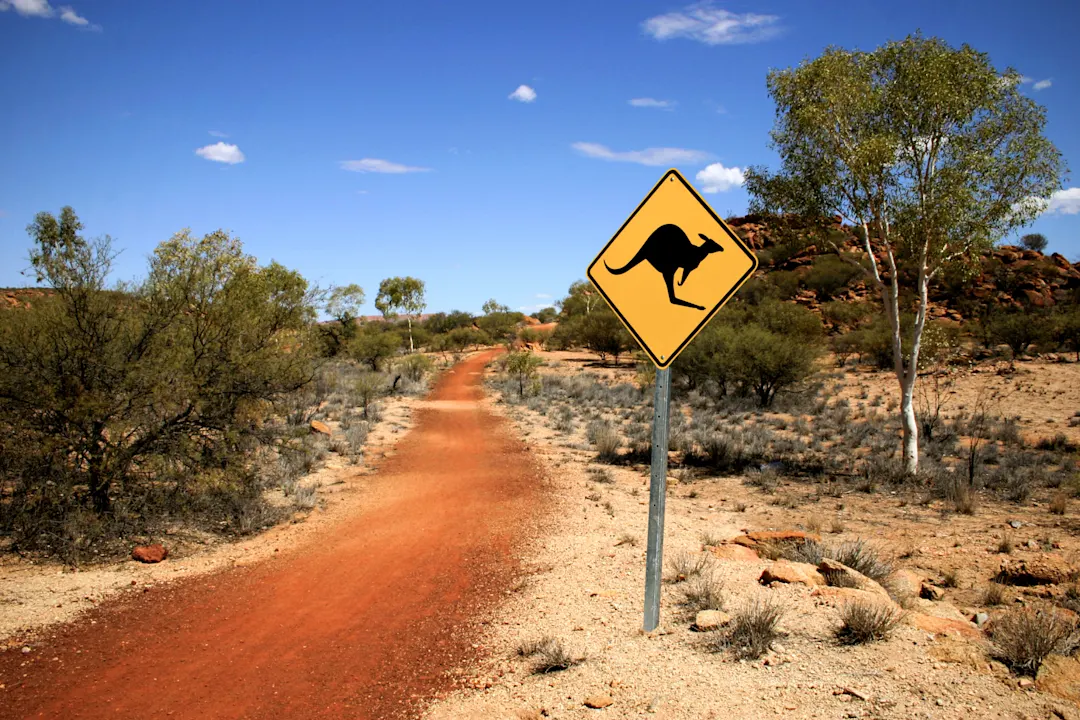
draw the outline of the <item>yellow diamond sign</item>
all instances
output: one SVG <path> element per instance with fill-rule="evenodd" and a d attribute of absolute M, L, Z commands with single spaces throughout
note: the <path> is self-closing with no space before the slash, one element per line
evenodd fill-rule
<path fill-rule="evenodd" d="M 666 368 L 757 269 L 757 260 L 745 243 L 723 222 L 679 172 L 673 168 L 666 173 L 589 266 L 587 273 L 590 280 L 656 365 Z"/>

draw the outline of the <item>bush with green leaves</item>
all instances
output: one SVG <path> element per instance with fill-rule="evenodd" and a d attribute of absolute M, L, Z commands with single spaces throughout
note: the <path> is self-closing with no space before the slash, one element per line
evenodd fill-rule
<path fill-rule="evenodd" d="M 433 371 L 435 366 L 434 362 L 430 357 L 420 354 L 412 354 L 400 360 L 396 367 L 397 371 L 409 380 L 415 382 L 420 382 L 428 374 Z"/>
<path fill-rule="evenodd" d="M 506 372 L 516 381 L 520 397 L 524 397 L 527 391 L 539 377 L 538 370 L 543 364 L 543 359 L 528 350 L 510 352 L 506 357 L 505 362 Z"/>
<path fill-rule="evenodd" d="M 114 256 L 109 239 L 85 240 L 73 209 L 65 207 L 58 218 L 41 212 L 29 228 L 35 244 L 29 258 L 38 279 L 55 291 L 28 309 L 4 314 L 0 323 L 0 483 L 10 494 L 0 506 L 0 528 L 16 549 L 54 553 L 71 559 L 102 551 L 109 540 L 125 533 L 150 531 L 163 516 L 194 516 L 212 526 L 236 527 L 241 518 L 263 517 L 258 459 L 275 429 L 270 419 L 289 394 L 311 382 L 314 371 L 312 332 L 316 298 L 301 275 L 274 263 L 260 267 L 235 238 L 220 230 L 199 238 L 184 230 L 156 247 L 145 279 L 111 288 L 106 284 Z"/>
<path fill-rule="evenodd" d="M 1025 249 L 1039 252 L 1043 252 L 1047 249 L 1048 242 L 1047 238 L 1041 233 L 1029 233 L 1021 237 L 1021 244 Z"/>
<path fill-rule="evenodd" d="M 400 352 L 403 342 L 402 338 L 399 334 L 388 328 L 388 324 L 379 322 L 371 322 L 364 325 L 350 342 L 347 348 L 348 355 L 360 363 L 368 365 L 374 373 L 380 371 L 385 362 L 394 357 Z"/>
<path fill-rule="evenodd" d="M 863 275 L 863 270 L 858 266 L 845 261 L 837 255 L 829 254 L 816 257 L 809 272 L 804 279 L 805 287 L 815 291 L 820 299 L 827 300 L 831 299 L 841 291 L 845 289 L 856 279 Z"/>
<path fill-rule="evenodd" d="M 1052 333 L 1052 325 L 1049 317 L 1023 312 L 1011 312 L 998 315 L 991 319 L 989 326 L 990 336 L 995 343 L 1007 345 L 1010 349 L 1014 360 L 1024 355 L 1031 346 L 1044 342 L 1049 339 Z"/>

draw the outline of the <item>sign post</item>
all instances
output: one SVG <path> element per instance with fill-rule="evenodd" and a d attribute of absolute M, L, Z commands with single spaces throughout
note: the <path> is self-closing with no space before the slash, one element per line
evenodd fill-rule
<path fill-rule="evenodd" d="M 646 579 L 644 621 L 644 630 L 649 633 L 658 626 L 663 563 L 663 534 L 666 498 L 666 487 L 669 439 L 669 419 L 671 375 L 670 367 L 657 370 L 655 387 L 651 463 L 649 512 L 646 564 Z"/>
<path fill-rule="evenodd" d="M 658 627 L 663 563 L 663 535 L 667 474 L 671 363 L 757 269 L 757 260 L 744 242 L 723 222 L 677 170 L 669 169 L 587 268 L 588 278 L 657 367 L 653 425 L 644 620 L 644 630 L 651 631 Z"/>

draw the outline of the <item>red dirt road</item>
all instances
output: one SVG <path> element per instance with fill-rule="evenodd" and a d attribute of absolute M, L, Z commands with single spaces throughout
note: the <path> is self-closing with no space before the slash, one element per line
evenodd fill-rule
<path fill-rule="evenodd" d="M 420 703 L 454 686 L 447 672 L 469 660 L 482 612 L 514 581 L 513 544 L 537 514 L 541 486 L 540 471 L 504 421 L 479 407 L 481 372 L 491 353 L 467 359 L 441 378 L 430 399 L 442 402 L 418 410 L 416 425 L 374 477 L 380 502 L 322 534 L 318 540 L 287 556 L 255 566 L 173 583 L 103 607 L 54 633 L 29 656 L 12 649 L 0 655 L 0 718 L 119 718 L 141 720 L 160 718 L 383 718 L 407 715 Z"/>

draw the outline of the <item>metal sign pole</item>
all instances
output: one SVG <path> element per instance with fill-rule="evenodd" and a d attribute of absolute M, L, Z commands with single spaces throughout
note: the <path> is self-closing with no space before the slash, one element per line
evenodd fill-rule
<path fill-rule="evenodd" d="M 658 627 L 663 561 L 663 536 L 669 439 L 670 368 L 657 369 L 654 399 L 654 413 L 651 455 L 651 468 L 644 613 L 644 631 L 649 632 Z"/>

